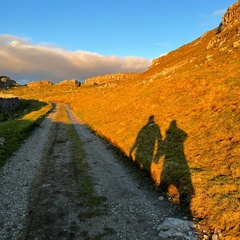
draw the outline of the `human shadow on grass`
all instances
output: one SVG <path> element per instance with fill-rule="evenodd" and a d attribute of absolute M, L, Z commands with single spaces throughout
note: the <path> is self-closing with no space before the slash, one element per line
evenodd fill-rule
<path fill-rule="evenodd" d="M 161 132 L 159 127 L 155 122 L 153 114 L 152 116 L 150 116 L 148 121 L 146 125 L 142 127 L 142 128 L 139 132 L 134 144 L 131 149 L 130 152 L 130 158 L 135 150 L 135 158 L 136 162 L 140 165 L 141 168 L 147 170 L 149 173 L 152 162 L 155 161 L 155 162 L 159 159 L 160 155 L 160 149 L 163 145 L 162 137 Z M 156 150 L 157 147 L 157 152 Z"/>
<path fill-rule="evenodd" d="M 154 116 L 150 116 L 148 122 L 139 132 L 135 142 L 130 151 L 130 158 L 135 150 L 135 160 L 143 170 L 144 168 L 149 174 L 151 170 L 151 166 L 153 162 L 157 163 L 163 159 L 162 170 L 160 174 L 160 189 L 164 192 L 168 192 L 170 186 L 174 186 L 178 191 L 179 197 L 179 201 L 180 209 L 186 212 L 190 212 L 190 207 L 191 199 L 194 194 L 194 190 L 191 179 L 191 174 L 184 151 L 184 143 L 187 138 L 187 133 L 182 130 L 183 129 L 178 128 L 176 120 L 171 121 L 169 128 L 166 131 L 166 136 L 163 141 L 160 127 L 156 124 L 154 120 Z M 161 158 L 159 157 L 164 156 Z"/>
<path fill-rule="evenodd" d="M 182 130 L 183 129 L 178 128 L 176 120 L 173 120 L 170 125 L 166 132 L 166 136 L 164 140 L 164 161 L 162 170 L 160 178 L 160 188 L 164 191 L 168 190 L 169 186 L 173 185 L 177 188 L 179 195 L 179 202 L 181 210 L 188 211 L 190 210 L 191 199 L 194 194 L 194 190 L 191 179 L 191 175 L 187 160 L 184 151 L 184 143 L 187 138 L 187 133 Z"/>

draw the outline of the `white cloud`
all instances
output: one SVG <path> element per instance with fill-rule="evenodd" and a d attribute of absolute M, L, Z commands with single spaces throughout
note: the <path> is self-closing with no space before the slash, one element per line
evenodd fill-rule
<path fill-rule="evenodd" d="M 172 45 L 170 43 L 166 42 L 160 42 L 156 44 L 159 46 L 166 47 L 170 47 Z"/>
<path fill-rule="evenodd" d="M 226 10 L 227 9 L 222 9 L 214 11 L 211 15 L 211 16 L 215 17 L 213 16 L 224 15 L 225 14 Z"/>
<path fill-rule="evenodd" d="M 61 81 L 64 79 L 71 79 L 73 78 L 81 80 L 98 75 L 121 72 L 138 72 L 146 70 L 151 65 L 151 60 L 141 57 L 128 56 L 123 58 L 116 56 L 105 56 L 92 52 L 81 51 L 70 52 L 60 48 L 55 47 L 51 44 L 41 44 L 35 45 L 30 43 L 29 39 L 5 34 L 0 35 L 0 57 L 1 61 L 0 68 L 0 75 L 6 75 L 17 81 L 26 82 L 26 80 L 31 81 L 45 79 L 55 82 Z"/>

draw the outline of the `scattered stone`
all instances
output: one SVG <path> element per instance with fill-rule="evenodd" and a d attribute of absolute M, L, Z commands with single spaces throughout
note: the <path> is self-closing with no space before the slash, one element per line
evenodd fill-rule
<path fill-rule="evenodd" d="M 6 141 L 4 137 L 0 137 L 0 145 L 4 145 Z"/>
<path fill-rule="evenodd" d="M 212 236 L 212 240 L 219 240 L 218 234 L 213 234 Z"/>
<path fill-rule="evenodd" d="M 208 235 L 204 235 L 203 238 L 204 239 L 208 240 L 209 238 L 209 236 Z"/>
<path fill-rule="evenodd" d="M 174 218 L 166 218 L 163 222 L 163 223 L 158 226 L 157 229 L 159 232 L 158 236 L 159 234 L 160 239 L 174 239 L 174 238 L 178 239 L 193 240 L 197 240 L 197 235 L 194 229 L 194 223 L 191 221 Z"/>
<path fill-rule="evenodd" d="M 232 48 L 239 48 L 240 46 L 240 40 L 235 42 L 234 42 L 232 46 L 234 47 Z"/>

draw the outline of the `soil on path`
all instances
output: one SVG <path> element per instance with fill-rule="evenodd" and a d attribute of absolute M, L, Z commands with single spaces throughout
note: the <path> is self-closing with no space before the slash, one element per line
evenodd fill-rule
<path fill-rule="evenodd" d="M 69 109 L 67 107 L 71 123 L 75 128 L 81 140 L 85 155 L 84 159 L 89 166 L 88 174 L 94 183 L 94 193 L 90 193 L 99 201 L 92 212 L 86 211 L 87 206 L 83 198 L 79 194 L 81 186 L 78 179 L 79 174 L 83 171 L 73 159 L 72 150 L 71 146 L 73 141 L 68 133 L 69 125 L 61 122 L 56 122 L 52 121 L 51 128 L 49 132 L 49 139 L 44 151 L 37 153 L 42 156 L 40 165 L 40 169 L 32 185 L 27 192 L 29 202 L 27 212 L 25 219 L 25 227 L 19 228 L 18 237 L 11 238 L 8 231 L 8 238 L 3 239 L 96 239 L 131 239 L 135 240 L 160 239 L 196 239 L 196 235 L 191 221 L 186 221 L 176 208 L 166 200 L 163 200 L 156 192 L 151 190 L 148 185 L 143 179 L 139 179 L 133 172 L 133 168 L 121 162 L 111 146 L 92 133 L 84 124 L 76 120 Z"/>

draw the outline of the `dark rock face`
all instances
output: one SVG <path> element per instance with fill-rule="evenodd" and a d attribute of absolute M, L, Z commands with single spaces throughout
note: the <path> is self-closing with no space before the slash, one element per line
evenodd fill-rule
<path fill-rule="evenodd" d="M 15 98 L 0 98 L 0 113 L 5 113 L 12 112 L 18 110 L 21 104 L 20 105 L 20 101 L 17 97 Z"/>
<path fill-rule="evenodd" d="M 0 88 L 5 88 L 3 89 L 9 88 L 15 86 L 19 85 L 17 84 L 16 81 L 10 79 L 9 77 L 5 76 L 0 76 Z"/>

